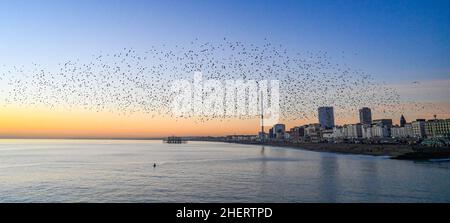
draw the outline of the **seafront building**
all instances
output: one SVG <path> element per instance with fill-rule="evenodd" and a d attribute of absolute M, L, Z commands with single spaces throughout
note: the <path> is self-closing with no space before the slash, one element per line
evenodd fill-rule
<path fill-rule="evenodd" d="M 258 135 L 229 135 L 225 137 L 225 140 L 228 141 L 238 142 L 247 141 L 255 141 L 259 139 L 260 139 Z"/>
<path fill-rule="evenodd" d="M 267 138 L 273 141 L 281 141 L 297 143 L 306 142 L 332 142 L 337 143 L 341 142 L 360 143 L 406 143 L 431 142 L 435 144 L 433 139 L 446 140 L 450 140 L 450 119 L 436 119 L 431 120 L 419 119 L 408 123 L 402 114 L 399 125 L 393 125 L 392 119 L 380 119 L 372 120 L 371 109 L 366 107 L 359 110 L 360 117 L 360 121 L 365 123 L 346 124 L 342 126 L 334 126 L 334 116 L 332 107 L 321 107 L 318 109 L 319 117 L 319 123 L 308 124 L 300 126 L 296 126 L 286 131 L 286 126 L 283 124 L 277 124 L 270 128 Z M 233 136 L 233 139 L 240 138 L 248 140 L 254 137 Z"/>
<path fill-rule="evenodd" d="M 334 115 L 334 111 L 333 107 L 319 107 L 318 110 L 319 123 L 323 129 L 331 129 L 333 128 L 335 124 Z"/>
<path fill-rule="evenodd" d="M 347 138 L 352 139 L 357 139 L 362 138 L 362 125 L 359 123 L 355 124 L 347 125 Z"/>
<path fill-rule="evenodd" d="M 342 126 L 336 126 L 333 128 L 333 132 L 331 138 L 334 139 L 343 139 L 345 138 L 344 129 Z"/>
<path fill-rule="evenodd" d="M 413 136 L 417 138 L 425 138 L 425 123 L 426 123 L 425 119 L 416 119 L 418 120 L 414 121 L 411 123 L 413 132 Z"/>
<path fill-rule="evenodd" d="M 372 131 L 371 129 L 372 134 L 372 138 L 389 138 L 391 135 L 391 131 L 390 133 L 391 128 L 389 126 L 385 125 L 382 123 L 377 123 L 372 126 Z"/>
<path fill-rule="evenodd" d="M 342 126 L 337 126 L 333 128 L 331 137 L 337 139 L 359 139 L 363 137 L 363 129 L 361 124 L 359 123 L 355 124 L 351 124 Z"/>
<path fill-rule="evenodd" d="M 313 124 L 305 125 L 305 141 L 316 142 L 320 142 L 322 138 L 322 128 L 320 124 L 316 123 Z"/>
<path fill-rule="evenodd" d="M 269 132 L 268 137 L 269 139 L 273 139 L 274 137 L 273 127 L 269 129 Z"/>
<path fill-rule="evenodd" d="M 396 126 L 392 127 L 391 132 L 392 139 L 393 138 L 410 138 L 414 137 L 412 124 L 410 123 L 404 123 L 403 126 Z"/>
<path fill-rule="evenodd" d="M 368 125 L 366 124 L 362 126 L 362 138 L 367 139 L 373 138 L 372 129 L 372 125 Z"/>
<path fill-rule="evenodd" d="M 297 126 L 290 129 L 291 137 L 290 137 L 293 142 L 300 142 L 304 140 L 305 132 L 305 127 L 303 126 Z"/>
<path fill-rule="evenodd" d="M 323 141 L 327 141 L 328 142 L 333 141 L 334 137 L 334 128 L 332 129 L 326 129 L 322 130 L 322 137 Z"/>
<path fill-rule="evenodd" d="M 372 116 L 371 109 L 367 107 L 364 107 L 359 110 L 360 123 L 364 125 L 371 125 L 372 123 Z"/>
<path fill-rule="evenodd" d="M 434 119 L 432 120 L 428 120 L 425 124 L 425 135 L 429 138 L 437 138 L 448 137 L 450 134 L 450 119 Z"/>
<path fill-rule="evenodd" d="M 285 125 L 283 124 L 277 124 L 273 126 L 273 136 L 276 140 L 277 139 L 281 140 L 285 138 Z"/>

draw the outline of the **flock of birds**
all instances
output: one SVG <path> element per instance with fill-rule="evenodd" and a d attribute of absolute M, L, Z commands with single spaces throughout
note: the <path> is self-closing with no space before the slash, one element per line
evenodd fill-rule
<path fill-rule="evenodd" d="M 154 46 L 144 52 L 129 48 L 124 48 L 115 53 L 102 53 L 94 55 L 87 60 L 77 59 L 61 62 L 54 66 L 45 66 L 33 63 L 29 66 L 0 66 L 0 105 L 44 106 L 54 109 L 84 109 L 98 112 L 105 111 L 127 115 L 135 113 L 145 113 L 152 117 L 166 115 L 171 116 L 170 107 L 174 94 L 171 90 L 171 82 L 180 79 L 192 80 L 194 71 L 201 71 L 204 79 L 212 79 L 221 81 L 237 79 L 250 80 L 280 80 L 280 108 L 282 120 L 287 121 L 304 119 L 316 122 L 318 106 L 334 106 L 336 115 L 343 118 L 354 117 L 360 107 L 370 107 L 387 116 L 397 116 L 404 110 L 403 103 L 414 103 L 416 110 L 424 109 L 426 105 L 416 102 L 404 102 L 395 90 L 375 81 L 371 75 L 333 62 L 327 53 L 322 51 L 295 53 L 290 52 L 281 45 L 275 45 L 268 42 L 260 45 L 231 41 L 225 38 L 215 43 L 196 40 L 182 46 Z M 218 114 L 205 116 L 196 114 L 194 117 L 184 116 L 199 121 L 256 118 L 245 115 L 234 117 L 224 117 Z"/>

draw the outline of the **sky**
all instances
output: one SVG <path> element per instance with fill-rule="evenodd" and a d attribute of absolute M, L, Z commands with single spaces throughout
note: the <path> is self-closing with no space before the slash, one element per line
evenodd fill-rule
<path fill-rule="evenodd" d="M 184 44 L 196 38 L 206 41 L 214 41 L 224 38 L 258 44 L 267 41 L 280 44 L 289 49 L 301 51 L 325 51 L 353 67 L 363 70 L 379 81 L 396 87 L 403 96 L 424 101 L 437 100 L 445 109 L 449 109 L 450 49 L 450 1 L 418 0 L 401 1 L 391 0 L 339 0 L 333 1 L 307 0 L 287 1 L 249 0 L 244 1 L 232 0 L 223 1 L 213 0 L 154 1 L 132 0 L 0 0 L 0 65 L 20 65 L 34 63 L 51 64 L 75 58 L 87 58 L 99 52 L 113 52 L 126 47 L 146 49 L 156 44 Z M 145 121 L 145 117 L 126 118 L 105 114 L 101 116 L 80 111 L 57 113 L 40 108 L 40 112 L 13 107 L 0 108 L 0 134 L 6 137 L 23 136 L 155 136 L 171 134 L 215 134 L 252 133 L 258 128 L 247 123 L 228 122 L 218 131 L 216 122 L 199 125 L 188 122 L 183 124 L 192 132 L 179 131 L 180 124 L 169 120 Z M 428 94 L 417 94 L 417 89 L 408 88 L 413 81 L 424 83 L 422 90 Z M 96 119 L 103 128 L 87 125 Z M 78 119 L 79 127 L 72 119 Z M 119 122 L 125 128 L 118 128 Z"/>

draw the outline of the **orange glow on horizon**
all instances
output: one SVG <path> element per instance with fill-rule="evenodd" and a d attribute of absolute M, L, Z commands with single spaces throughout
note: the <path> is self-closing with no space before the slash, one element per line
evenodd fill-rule
<path fill-rule="evenodd" d="M 46 108 L 31 108 L 8 106 L 3 106 L 0 110 L 0 137 L 3 138 L 141 138 L 162 137 L 171 135 L 188 136 L 217 136 L 233 134 L 257 134 L 260 128 L 258 118 L 246 120 L 216 120 L 203 122 L 199 122 L 191 119 L 176 119 L 166 116 L 157 116 L 153 118 L 148 114 L 133 114 L 128 116 L 115 114 L 107 112 L 96 112 L 81 110 L 73 110 L 69 111 L 59 110 L 53 110 Z M 409 122 L 418 118 L 432 119 L 435 112 L 426 110 L 417 112 L 407 109 L 403 113 Z M 358 113 L 350 118 L 344 119 L 335 114 L 336 122 L 337 125 L 356 123 L 358 122 Z M 285 124 L 288 129 L 294 126 L 318 122 L 318 120 L 308 120 L 286 121 L 279 121 Z M 437 113 L 438 118 L 450 118 L 450 103 L 443 102 L 438 105 L 447 113 Z M 396 124 L 400 117 L 384 117 L 375 110 L 372 111 L 374 119 L 383 118 L 392 118 Z M 403 105 L 407 108 L 413 105 Z M 270 127 L 265 127 L 266 133 Z"/>
<path fill-rule="evenodd" d="M 97 137 L 114 138 L 128 138 L 161 137 L 171 135 L 196 136 L 204 135 L 213 136 L 232 134 L 253 134 L 258 128 L 259 119 L 250 120 L 210 121 L 202 123 L 194 120 L 178 119 L 161 116 L 153 118 L 148 114 L 135 114 L 127 116 L 115 114 L 107 112 L 96 112 L 79 110 L 75 111 L 56 111 L 44 108 L 21 108 L 15 107 L 0 110 L 0 137 L 24 137 L 53 138 L 74 137 L 93 138 Z"/>

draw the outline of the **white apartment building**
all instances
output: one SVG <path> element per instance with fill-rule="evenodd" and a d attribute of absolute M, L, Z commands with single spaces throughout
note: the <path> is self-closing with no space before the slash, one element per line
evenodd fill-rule
<path fill-rule="evenodd" d="M 414 137 L 412 124 L 408 123 L 406 123 L 404 127 L 400 127 L 398 126 L 392 127 L 391 132 L 391 134 L 392 138 L 405 138 Z"/>
<path fill-rule="evenodd" d="M 425 121 L 424 119 L 421 119 L 414 121 L 410 124 L 412 125 L 413 136 L 419 138 L 424 138 L 425 136 Z"/>

